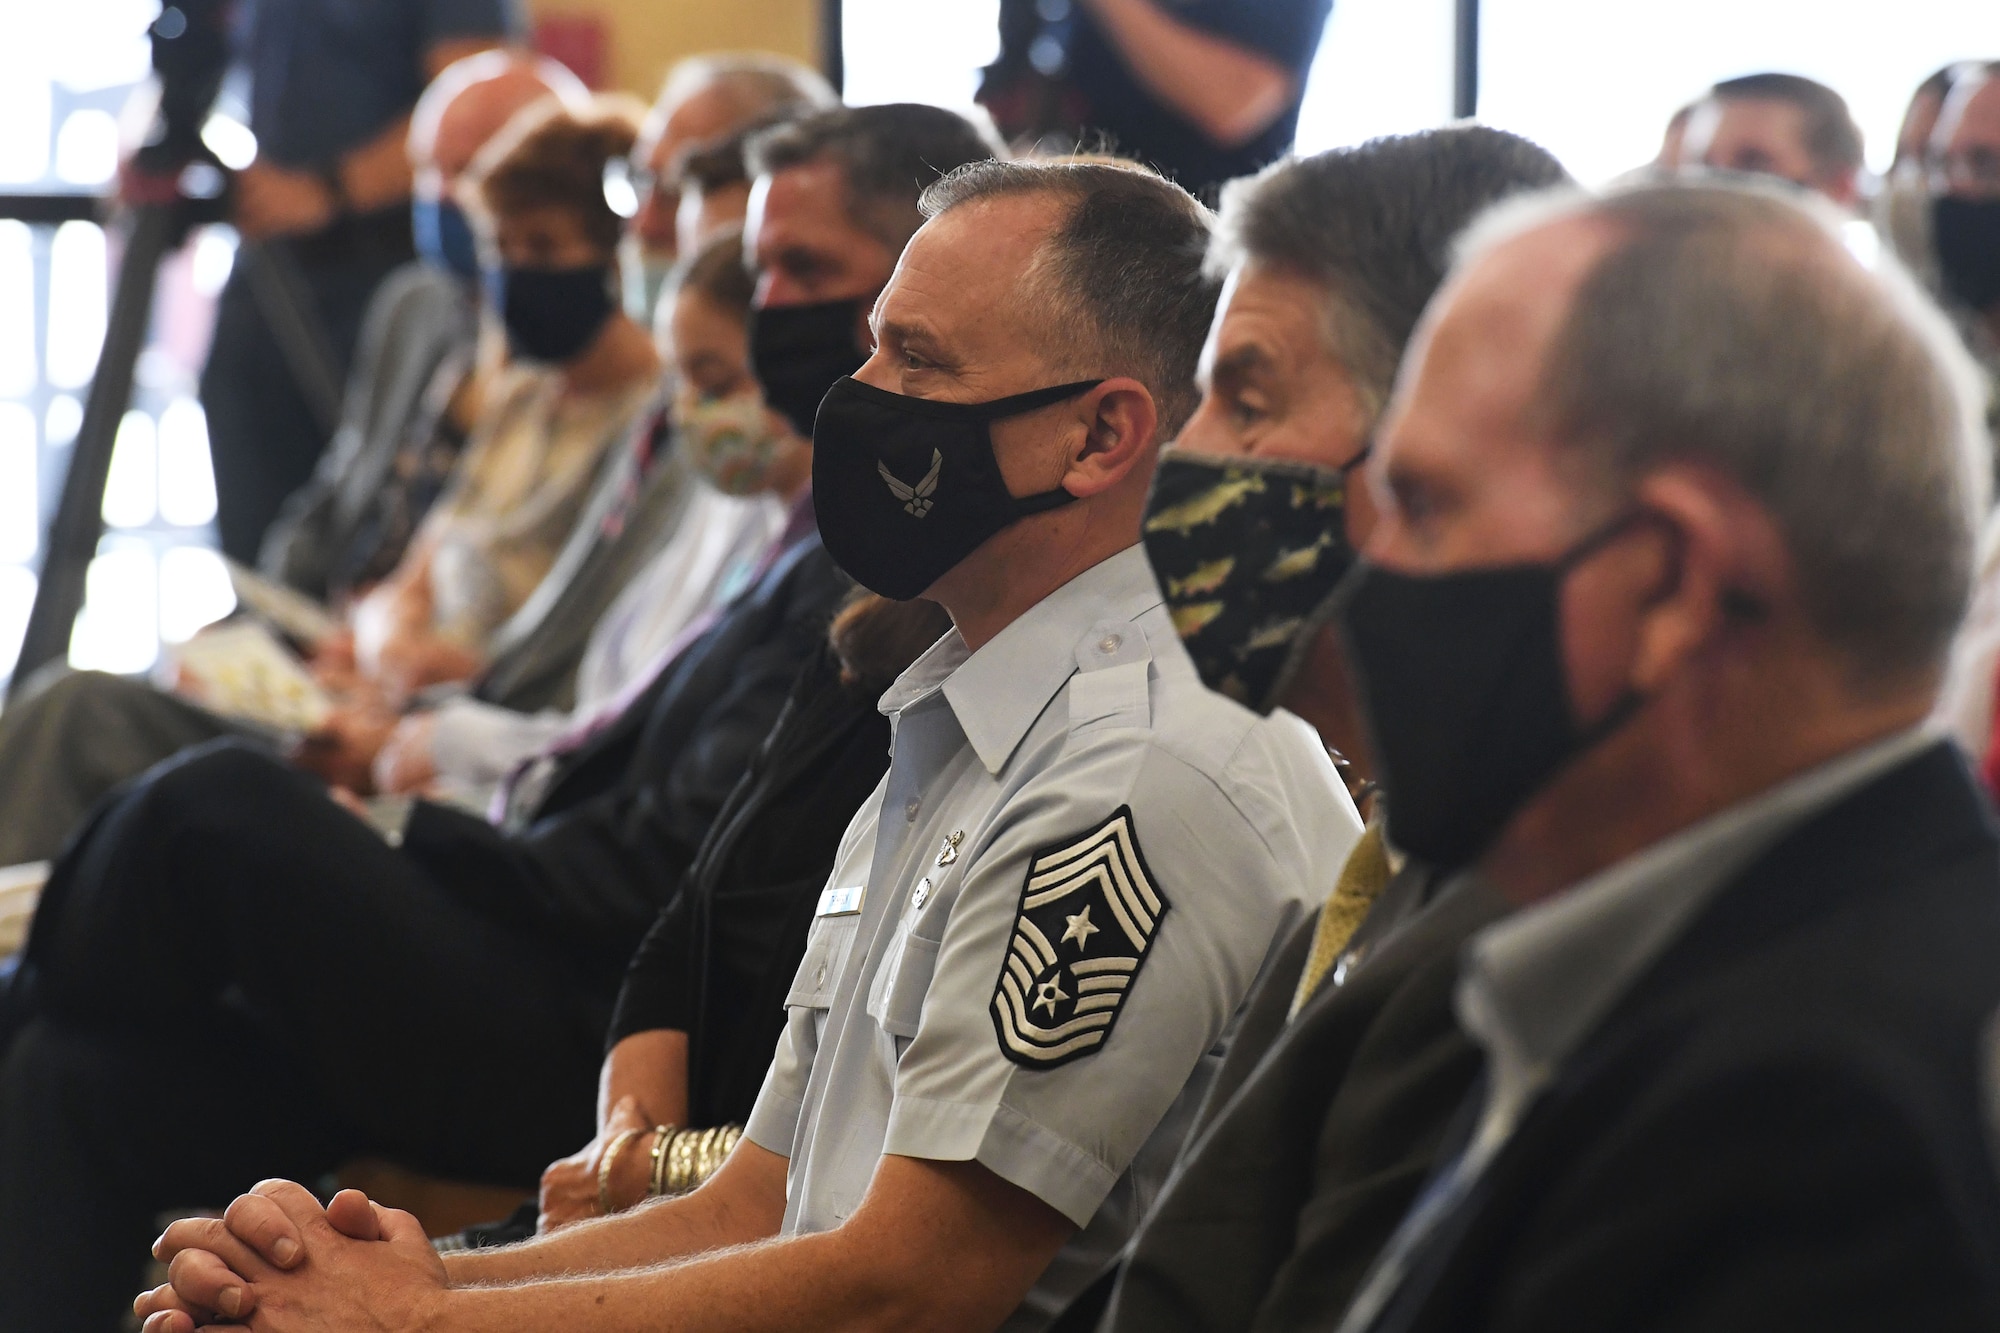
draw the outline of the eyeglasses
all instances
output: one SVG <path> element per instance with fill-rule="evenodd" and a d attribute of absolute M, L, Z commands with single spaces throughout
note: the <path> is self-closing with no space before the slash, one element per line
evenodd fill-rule
<path fill-rule="evenodd" d="M 614 158 L 606 162 L 603 172 L 603 188 L 606 204 L 617 216 L 628 219 L 636 216 L 643 200 L 650 196 L 662 204 L 672 204 L 681 189 L 679 177 L 655 172 L 649 168 L 624 158 Z"/>

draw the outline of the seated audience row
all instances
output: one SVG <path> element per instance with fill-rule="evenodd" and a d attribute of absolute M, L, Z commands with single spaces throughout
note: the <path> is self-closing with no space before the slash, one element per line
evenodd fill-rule
<path fill-rule="evenodd" d="M 1852 244 L 1860 143 L 1836 95 L 1791 76 L 1752 76 L 1690 108 L 1677 152 L 1738 174 L 1578 192 L 1550 156 L 1516 136 L 1465 125 L 1282 163 L 1225 190 L 1219 218 L 1147 167 L 1105 158 L 1007 161 L 961 116 L 921 106 L 804 110 L 811 86 L 779 78 L 711 122 L 675 103 L 634 150 L 641 224 L 621 243 L 602 169 L 626 131 L 578 107 L 515 105 L 466 173 L 514 363 L 477 380 L 492 414 L 515 384 L 603 357 L 631 370 L 632 407 L 569 485 L 498 486 L 480 427 L 386 587 L 359 598 L 350 703 L 290 764 L 239 738 L 193 747 L 107 795 L 61 855 L 0 1019 L 0 1315 L 29 1327 L 112 1327 L 159 1209 L 236 1199 L 222 1215 L 175 1221 L 153 1247 L 168 1280 L 135 1304 L 150 1333 L 224 1320 L 270 1329 L 714 1328 L 1419 1329 L 1990 1326 L 2000 1321 L 2000 1182 L 1989 1154 L 2000 834 L 1962 758 L 1926 721 L 1983 668 L 1966 624 L 1994 469 L 1979 372 L 1949 320 L 1894 261 Z M 1941 90 L 1928 149 L 1936 286 L 1978 344 L 1977 271 L 1991 67 L 1957 66 Z M 491 531 L 537 529 L 544 570 L 510 583 L 498 549 L 481 574 L 527 631 L 486 615 L 477 657 L 437 633 L 437 535 L 468 494 L 491 490 Z M 434 1244 L 409 1214 L 305 1186 L 357 1155 L 540 1193 L 515 1219 Z M 616 305 L 675 194 L 679 264 L 659 288 L 663 367 Z M 492 56 L 440 82 L 436 126 L 516 96 L 535 68 Z M 419 688 L 484 669 L 473 697 L 440 703 Z M 514 478 L 561 468 L 554 446 L 518 452 Z"/>

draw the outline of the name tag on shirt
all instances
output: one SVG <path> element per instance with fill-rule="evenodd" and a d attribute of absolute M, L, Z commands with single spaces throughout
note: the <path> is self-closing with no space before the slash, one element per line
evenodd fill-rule
<path fill-rule="evenodd" d="M 857 914 L 861 911 L 865 886 L 829 887 L 821 892 L 815 917 L 825 917 Z"/>

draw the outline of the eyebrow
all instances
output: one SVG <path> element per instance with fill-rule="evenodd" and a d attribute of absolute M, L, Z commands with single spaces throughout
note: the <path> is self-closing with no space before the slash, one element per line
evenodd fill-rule
<path fill-rule="evenodd" d="M 1256 343 L 1247 343 L 1217 357 L 1207 369 L 1207 377 L 1211 383 L 1240 380 L 1252 372 L 1267 368 L 1274 364 L 1274 359 L 1264 347 Z"/>
<path fill-rule="evenodd" d="M 885 343 L 918 353 L 942 368 L 955 368 L 958 360 L 946 353 L 944 342 L 930 326 L 920 321 L 908 321 L 882 318 L 878 315 L 871 320 L 878 346 Z"/>

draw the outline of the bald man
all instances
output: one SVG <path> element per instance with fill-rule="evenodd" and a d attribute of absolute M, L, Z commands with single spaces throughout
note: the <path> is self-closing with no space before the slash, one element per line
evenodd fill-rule
<path fill-rule="evenodd" d="M 417 200 L 414 221 L 427 258 L 392 272 L 371 303 L 344 402 L 343 419 L 311 483 L 290 499 L 262 554 L 265 572 L 314 596 L 325 596 L 394 563 L 420 512 L 413 512 L 427 467 L 437 466 L 441 442 L 463 437 L 464 422 L 451 419 L 468 406 L 477 285 L 449 251 L 451 191 L 480 147 L 519 111 L 549 96 L 580 100 L 588 95 L 578 79 L 553 61 L 489 51 L 447 66 L 421 99 L 413 116 L 409 150 Z M 0 718 L 0 771 L 37 774 L 34 783 L 0 783 L 0 866 L 51 859 L 97 799 L 113 787 L 184 748 L 237 732 L 228 720 L 176 697 L 124 677 L 59 669 L 49 680 L 30 687 Z"/>

